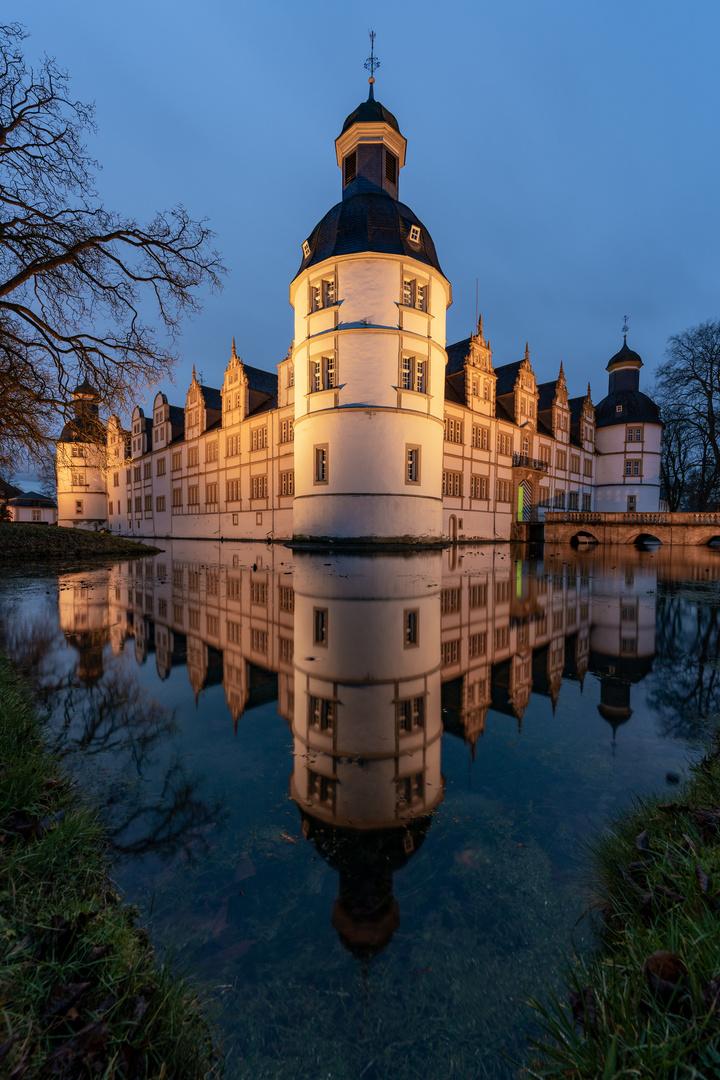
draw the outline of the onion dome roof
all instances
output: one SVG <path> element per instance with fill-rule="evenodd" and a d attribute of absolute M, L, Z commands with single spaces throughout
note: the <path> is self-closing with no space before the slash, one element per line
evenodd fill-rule
<path fill-rule="evenodd" d="M 645 423 L 662 424 L 659 408 L 651 398 L 638 390 L 624 389 L 615 391 L 607 396 L 595 406 L 595 418 L 596 428 L 636 423 Z"/>
<path fill-rule="evenodd" d="M 371 252 L 399 255 L 430 265 L 442 273 L 432 239 L 427 229 L 407 206 L 395 200 L 391 196 L 372 185 L 372 190 L 361 191 L 333 206 L 314 229 L 308 238 L 309 254 L 303 258 L 298 274 L 310 266 L 341 255 Z M 421 227 L 419 242 L 410 242 L 410 230 L 413 225 Z"/>
<path fill-rule="evenodd" d="M 354 123 L 387 123 L 399 132 L 398 122 L 394 115 L 379 102 L 374 99 L 371 87 L 371 96 L 357 107 L 345 120 L 341 134 L 350 128 Z"/>
<path fill-rule="evenodd" d="M 75 394 L 94 395 L 95 397 L 99 397 L 98 392 L 86 378 L 71 392 Z"/>
<path fill-rule="evenodd" d="M 639 366 L 643 366 L 642 360 L 639 354 L 628 347 L 625 339 L 622 347 L 609 361 L 605 370 L 611 370 L 615 365 L 620 364 L 634 363 Z"/>

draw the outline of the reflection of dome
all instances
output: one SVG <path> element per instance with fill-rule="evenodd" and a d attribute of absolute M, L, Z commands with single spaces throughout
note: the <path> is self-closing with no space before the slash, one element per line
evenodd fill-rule
<path fill-rule="evenodd" d="M 339 894 L 334 906 L 332 921 L 343 945 L 359 959 L 365 959 L 378 954 L 387 946 L 399 924 L 399 908 L 392 891 L 393 874 L 407 863 L 410 857 L 421 845 L 431 824 L 431 815 L 416 819 L 403 828 L 360 830 L 329 825 L 318 821 L 301 811 L 304 824 L 303 833 L 312 840 L 317 850 L 330 867 L 339 873 Z"/>
<path fill-rule="evenodd" d="M 109 637 L 108 631 L 103 628 L 98 630 L 75 633 L 66 632 L 64 636 L 69 644 L 74 647 L 78 655 L 76 673 L 79 680 L 85 687 L 94 687 L 104 675 L 104 664 L 103 653 Z"/>

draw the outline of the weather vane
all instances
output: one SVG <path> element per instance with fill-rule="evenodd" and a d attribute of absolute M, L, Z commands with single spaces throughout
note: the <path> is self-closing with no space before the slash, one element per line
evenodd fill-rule
<path fill-rule="evenodd" d="M 381 64 L 374 54 L 374 48 L 375 32 L 370 29 L 369 34 L 371 42 L 371 54 L 364 63 L 365 68 L 371 72 L 370 83 L 374 83 L 374 72 Z"/>
<path fill-rule="evenodd" d="M 624 314 L 624 321 L 622 329 L 622 333 L 626 335 L 629 329 L 628 322 L 628 316 Z"/>

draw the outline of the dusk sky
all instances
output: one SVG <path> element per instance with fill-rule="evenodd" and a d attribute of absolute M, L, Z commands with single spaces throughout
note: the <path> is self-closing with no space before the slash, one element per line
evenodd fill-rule
<path fill-rule="evenodd" d="M 183 404 L 193 362 L 207 384 L 219 387 L 234 335 L 242 359 L 270 371 L 286 353 L 293 333 L 287 286 L 300 265 L 302 242 L 342 193 L 333 145 L 345 118 L 367 95 L 368 28 L 376 30 L 377 98 L 396 115 L 409 146 L 399 194 L 429 229 L 453 291 L 447 341 L 466 337 L 473 329 L 478 278 L 479 304 L 496 365 L 520 359 L 528 338 L 531 362 L 540 382 L 555 376 L 562 359 L 572 395 L 582 393 L 590 379 L 595 403 L 607 393 L 606 361 L 621 346 L 623 315 L 630 316 L 628 342 L 646 361 L 640 387 L 647 389 L 670 335 L 719 316 L 720 217 L 718 210 L 720 5 L 714 0 L 672 4 L 669 0 L 505 0 L 501 3 L 368 3 L 352 6 L 174 0 L 98 4 L 96 0 L 4 0 L 3 19 L 22 21 L 31 35 L 24 44 L 28 61 L 48 52 L 70 72 L 75 96 L 96 102 L 98 135 L 90 147 L 104 167 L 98 184 L 108 207 L 144 220 L 181 201 L 194 217 L 208 217 L 229 273 L 223 293 L 208 298 L 201 316 L 185 326 L 175 384 L 162 385 L 172 403 Z M 143 391 L 139 403 L 149 406 L 152 393 Z"/>

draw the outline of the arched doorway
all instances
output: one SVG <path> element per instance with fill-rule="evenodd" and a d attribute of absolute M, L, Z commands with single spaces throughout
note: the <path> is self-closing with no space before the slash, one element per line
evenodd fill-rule
<path fill-rule="evenodd" d="M 517 521 L 528 521 L 532 520 L 532 483 L 528 480 L 522 480 L 518 487 L 518 500 Z"/>
<path fill-rule="evenodd" d="M 457 519 L 455 515 L 450 515 L 449 522 L 449 535 L 450 539 L 453 543 L 457 542 Z"/>

